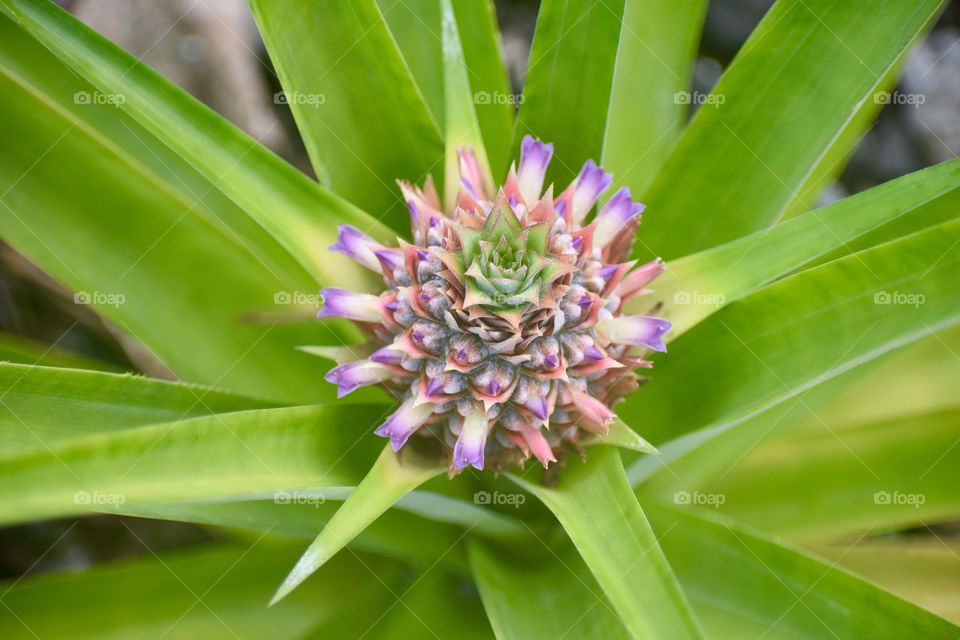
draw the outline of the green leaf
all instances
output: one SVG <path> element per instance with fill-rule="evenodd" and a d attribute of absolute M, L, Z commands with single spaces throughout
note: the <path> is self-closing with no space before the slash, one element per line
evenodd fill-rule
<path fill-rule="evenodd" d="M 877 533 L 951 519 L 960 513 L 960 498 L 955 490 L 956 470 L 960 464 L 960 447 L 954 447 L 960 435 L 960 409 L 851 426 L 821 424 L 817 430 L 785 435 L 754 448 L 720 479 L 705 482 L 701 490 L 726 496 L 723 512 L 760 529 L 801 541 L 824 541 L 868 532 Z"/>
<path fill-rule="evenodd" d="M 683 99 L 684 93 L 689 94 L 695 57 L 706 6 L 706 0 L 695 0 L 679 3 L 668 0 L 626 0 L 624 10 L 603 145 L 603 167 L 614 174 L 613 189 L 627 185 L 638 198 L 643 193 L 686 125 L 688 104 Z"/>
<path fill-rule="evenodd" d="M 343 616 L 322 625 L 307 636 L 303 640 L 327 640 L 331 638 L 454 638 L 466 640 L 493 639 L 493 635 L 478 597 L 473 592 L 472 585 L 463 579 L 438 570 L 428 570 L 414 577 L 410 585 L 395 594 L 395 599 L 384 603 L 379 609 L 365 609 L 361 615 Z"/>
<path fill-rule="evenodd" d="M 206 415 L 266 407 L 262 401 L 232 395 L 213 388 L 183 383 L 176 383 L 128 375 L 0 363 L 0 452 L 5 455 L 46 448 L 56 443 L 78 437 L 114 432 L 147 425 Z"/>
<path fill-rule="evenodd" d="M 384 414 L 384 405 L 353 405 L 341 402 L 335 405 L 240 411 L 67 439 L 39 448 L 0 455 L 0 523 L 11 523 L 100 511 L 114 506 L 167 503 L 229 497 L 242 497 L 303 487 L 332 487 L 355 486 L 373 462 L 382 442 L 368 431 Z"/>
<path fill-rule="evenodd" d="M 642 453 L 657 455 L 659 451 L 617 417 L 610 425 L 607 433 L 601 436 L 590 436 L 582 443 L 586 446 L 601 445 L 611 445 Z"/>
<path fill-rule="evenodd" d="M 862 541 L 853 546 L 841 545 L 817 548 L 817 554 L 835 562 L 904 598 L 955 623 L 960 623 L 960 546 L 953 539 L 934 534 L 927 536 L 903 536 Z"/>
<path fill-rule="evenodd" d="M 361 615 L 365 609 L 393 603 L 391 592 L 399 582 L 401 567 L 393 562 L 369 556 L 342 557 L 325 567 L 316 581 L 274 609 L 264 609 L 272 581 L 282 569 L 283 560 L 295 558 L 295 544 L 263 538 L 217 547 L 206 547 L 157 556 L 148 548 L 141 550 L 147 558 L 84 571 L 40 576 L 0 584 L 4 597 L 4 607 L 0 607 L 0 635 L 7 639 L 64 638 L 86 639 L 121 638 L 133 640 L 159 638 L 193 640 L 197 638 L 230 639 L 241 637 L 299 637 L 317 625 L 343 614 Z"/>
<path fill-rule="evenodd" d="M 443 464 L 429 463 L 415 457 L 409 449 L 402 458 L 388 446 L 383 451 L 368 473 L 306 551 L 283 582 L 270 602 L 274 604 L 284 598 L 331 558 L 356 536 L 401 498 L 431 478 L 443 472 L 446 468 Z"/>
<path fill-rule="evenodd" d="M 763 285 L 808 263 L 887 223 L 902 217 L 911 218 L 927 205 L 945 194 L 955 191 L 960 195 L 960 160 L 953 160 L 908 175 L 794 218 L 786 222 L 714 248 L 671 262 L 667 271 L 656 282 L 656 299 L 664 304 L 662 314 L 674 323 L 669 336 L 673 339 L 724 306 L 739 299 Z"/>
<path fill-rule="evenodd" d="M 633 638 L 620 620 L 606 596 L 573 546 L 568 544 L 556 550 L 539 540 L 546 549 L 540 550 L 538 544 L 518 550 L 474 541 L 469 545 L 470 563 L 489 620 L 498 638 L 520 638 L 532 640 L 552 640 L 565 637 L 604 640 Z"/>
<path fill-rule="evenodd" d="M 960 231 L 960 222 L 952 222 L 792 276 L 765 288 L 718 313 L 673 343 L 670 356 L 659 361 L 655 378 L 617 408 L 619 416 L 628 423 L 643 424 L 642 434 L 660 448 L 661 456 L 643 459 L 631 468 L 631 479 L 638 482 L 655 468 L 708 441 L 713 436 L 770 407 L 791 398 L 847 370 L 960 321 L 955 301 L 960 290 L 960 252 L 954 240 Z"/>
<path fill-rule="evenodd" d="M 0 363 L 5 362 L 35 366 L 61 367 L 81 369 L 92 369 L 104 371 L 120 372 L 124 369 L 118 365 L 100 360 L 62 348 L 56 345 L 49 345 L 20 336 L 0 331 Z"/>
<path fill-rule="evenodd" d="M 505 173 L 512 147 L 512 137 L 515 115 L 515 98 L 512 92 L 503 58 L 494 4 L 493 0 L 452 0 L 473 96 L 476 113 L 495 180 L 501 180 Z"/>
<path fill-rule="evenodd" d="M 712 103 L 704 103 L 660 171 L 646 196 L 648 211 L 639 252 L 656 254 L 669 259 L 699 251 L 770 225 L 791 205 L 837 143 L 850 143 L 844 133 L 851 125 L 863 126 L 856 116 L 860 106 L 884 86 L 889 70 L 899 62 L 904 51 L 931 22 L 944 3 L 939 0 L 898 3 L 874 0 L 852 4 L 839 0 L 780 0 L 762 21 L 714 89 Z"/>
<path fill-rule="evenodd" d="M 163 520 L 184 522 L 263 533 L 285 534 L 308 540 L 315 539 L 317 530 L 329 522 L 341 505 L 340 497 L 334 489 L 275 491 L 268 499 L 211 501 L 154 505 L 122 505 L 111 513 Z M 444 567 L 464 575 L 468 574 L 465 555 L 458 543 L 463 537 L 463 530 L 460 526 L 426 518 L 404 508 L 394 508 L 385 512 L 352 540 L 348 546 L 356 550 L 383 555 L 425 568 L 438 563 L 438 554 L 447 551 L 440 561 Z"/>
<path fill-rule="evenodd" d="M 523 98 L 516 124 L 514 139 L 514 155 L 518 152 L 523 135 L 528 134 L 555 145 L 555 152 L 547 176 L 547 183 L 565 184 L 575 177 L 586 160 L 599 158 L 602 151 L 624 8 L 624 0 L 598 0 L 592 3 L 563 0 L 542 0 L 524 84 Z"/>
<path fill-rule="evenodd" d="M 628 484 L 617 448 L 599 447 L 591 450 L 587 462 L 570 462 L 564 469 L 557 488 L 547 488 L 513 475 L 509 477 L 539 498 L 559 520 L 627 628 L 637 637 L 696 638 L 701 636 L 697 623 L 645 517 Z"/>
<path fill-rule="evenodd" d="M 798 550 L 743 529 L 729 520 L 706 513 L 676 510 L 644 500 L 644 506 L 671 564 L 712 637 L 825 638 L 871 638 L 897 640 L 904 638 L 956 638 L 960 628 L 853 575 L 831 563 L 827 563 Z"/>
<path fill-rule="evenodd" d="M 0 237 L 77 294 L 77 304 L 88 303 L 130 337 L 142 343 L 179 376 L 260 396 L 296 401 L 315 401 L 333 397 L 332 389 L 316 383 L 326 369 L 323 362 L 292 350 L 299 344 L 337 342 L 356 331 L 305 325 L 252 325 L 242 318 L 252 310 L 273 307 L 279 294 L 312 295 L 309 276 L 281 277 L 202 204 L 187 196 L 171 174 L 164 175 L 131 154 L 131 145 L 143 146 L 130 131 L 124 147 L 113 143 L 98 127 L 109 119 L 102 111 L 113 106 L 97 105 L 101 112 L 88 123 L 57 103 L 74 91 L 56 81 L 74 77 L 37 47 L 25 49 L 42 71 L 55 73 L 55 81 L 39 74 L 24 77 L 6 63 L 10 52 L 0 59 L 0 117 L 17 124 L 16 134 L 8 136 L 0 163 L 0 187 L 5 194 L 0 213 Z M 6 18 L 0 18 L 3 33 L 17 33 Z M 74 78 L 75 91 L 91 91 L 92 87 Z M 59 93 L 48 94 L 49 86 L 57 85 Z"/>
<path fill-rule="evenodd" d="M 442 158 L 442 137 L 374 0 L 358 0 L 346 3 L 327 0 L 250 0 L 251 7 L 320 181 L 379 219 L 384 219 L 395 230 L 407 233 L 410 217 L 395 185 L 397 178 L 419 182 L 436 169 Z"/>
<path fill-rule="evenodd" d="M 184 158 L 215 188 L 233 201 L 283 245 L 318 282 L 331 282 L 333 272 L 341 285 L 371 283 L 371 275 L 342 256 L 333 256 L 322 250 L 335 239 L 337 222 L 350 223 L 385 241 L 391 235 L 384 226 L 352 205 L 321 188 L 240 130 L 132 57 L 51 3 L 43 0 L 2 0 L 0 6 L 18 25 L 50 50 L 75 72 L 109 96 L 123 96 L 118 105 L 165 145 Z M 178 208 L 180 212 L 187 208 L 188 202 Z"/>
<path fill-rule="evenodd" d="M 455 210 L 458 194 L 461 189 L 459 163 L 457 148 L 472 147 L 482 175 L 489 188 L 493 189 L 493 179 L 474 105 L 475 101 L 470 85 L 454 11 L 450 0 L 440 0 L 442 19 L 443 58 L 445 111 L 445 159 L 444 198 L 447 211 Z"/>

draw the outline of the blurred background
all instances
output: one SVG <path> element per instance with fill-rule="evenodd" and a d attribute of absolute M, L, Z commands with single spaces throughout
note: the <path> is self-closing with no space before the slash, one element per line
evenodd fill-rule
<path fill-rule="evenodd" d="M 280 88 L 244 0 L 59 0 L 61 6 L 188 91 L 306 173 L 312 172 L 286 105 L 274 97 Z M 856 192 L 960 154 L 960 2 L 954 0 L 928 36 L 918 44 L 907 60 L 899 88 L 902 93 L 924 96 L 922 104 L 892 104 L 884 108 L 839 180 L 823 196 L 825 202 Z M 100 320 L 83 305 L 74 304 L 73 296 L 0 242 L 0 331 L 115 363 L 120 370 L 133 370 L 163 377 L 168 373 Z M 110 517 L 90 517 L 78 521 L 50 522 L 0 529 L 0 578 L 83 566 L 205 541 L 215 534 L 191 525 Z M 708 93 L 771 4 L 772 0 L 710 0 L 694 76 L 694 91 Z M 521 91 L 539 0 L 496 0 L 505 54 L 515 92 Z"/>

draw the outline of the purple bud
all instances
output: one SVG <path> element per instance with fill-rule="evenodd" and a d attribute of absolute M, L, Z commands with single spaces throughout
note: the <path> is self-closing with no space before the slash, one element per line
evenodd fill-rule
<path fill-rule="evenodd" d="M 330 250 L 342 253 L 364 266 L 376 272 L 381 272 L 381 265 L 373 253 L 382 247 L 374 240 L 351 225 L 338 225 L 338 240 L 330 246 Z"/>
<path fill-rule="evenodd" d="M 581 309 L 585 310 L 592 305 L 592 298 L 588 295 L 584 294 L 578 301 L 578 305 Z"/>
<path fill-rule="evenodd" d="M 325 376 L 325 380 L 338 386 L 338 397 L 341 398 L 360 387 L 378 383 L 388 379 L 391 375 L 390 370 L 378 364 L 367 361 L 356 361 L 340 365 L 329 371 Z"/>
<path fill-rule="evenodd" d="M 374 295 L 352 292 L 337 288 L 326 288 L 320 291 L 323 299 L 323 306 L 317 314 L 318 318 L 336 317 L 365 322 L 381 322 L 380 299 Z"/>
<path fill-rule="evenodd" d="M 435 396 L 443 390 L 444 384 L 443 380 L 440 378 L 432 378 L 429 382 L 427 388 L 427 394 L 431 396 Z"/>
<path fill-rule="evenodd" d="M 492 380 L 489 384 L 488 388 L 491 395 L 495 395 L 499 393 L 501 385 L 498 380 Z"/>
<path fill-rule="evenodd" d="M 591 345 L 583 349 L 583 354 L 585 358 L 596 361 L 604 358 L 604 354 L 594 345 Z"/>
<path fill-rule="evenodd" d="M 566 209 L 566 200 L 558 200 L 555 204 L 555 213 L 559 216 L 563 216 Z"/>
<path fill-rule="evenodd" d="M 476 408 L 465 417 L 457 442 L 454 448 L 453 465 L 456 469 L 462 469 L 469 465 L 479 470 L 484 469 L 484 450 L 489 426 L 489 422 L 484 412 L 480 408 Z"/>
<path fill-rule="evenodd" d="M 594 235 L 594 242 L 601 247 L 605 246 L 619 234 L 631 221 L 642 213 L 645 207 L 643 204 L 633 202 L 628 188 L 624 187 L 617 191 L 615 195 L 608 201 L 597 216 L 597 224 Z"/>
<path fill-rule="evenodd" d="M 535 416 L 542 420 L 546 420 L 548 417 L 548 413 L 549 405 L 546 397 L 542 395 L 539 395 L 531 397 L 524 406 L 531 411 Z"/>
<path fill-rule="evenodd" d="M 551 369 L 555 369 L 559 364 L 558 357 L 552 354 L 544 356 L 544 362 L 547 366 L 547 367 Z"/>
<path fill-rule="evenodd" d="M 415 398 L 410 398 L 404 402 L 398 410 L 388 418 L 386 422 L 375 430 L 375 434 L 390 439 L 392 448 L 397 451 L 404 445 L 407 440 L 432 414 L 432 405 L 427 403 L 414 406 Z"/>
<path fill-rule="evenodd" d="M 605 281 L 609 281 L 613 277 L 617 271 L 619 265 L 604 265 L 600 270 L 600 274 L 601 278 Z"/>
<path fill-rule="evenodd" d="M 601 322 L 601 327 L 607 334 L 611 342 L 645 347 L 657 351 L 663 352 L 667 350 L 662 338 L 673 325 L 668 321 L 650 316 L 625 316 L 621 317 L 606 319 Z"/>
<path fill-rule="evenodd" d="M 402 252 L 398 249 L 379 249 L 373 252 L 382 266 L 391 272 L 401 266 L 403 262 Z"/>
<path fill-rule="evenodd" d="M 612 174 L 606 172 L 593 161 L 588 159 L 574 183 L 572 199 L 572 217 L 575 222 L 582 222 L 586 215 L 594 205 L 602 192 L 608 188 L 612 182 Z"/>
<path fill-rule="evenodd" d="M 520 161 L 518 173 L 518 184 L 521 194 L 526 202 L 530 203 L 540 198 L 546 171 L 551 159 L 554 148 L 552 144 L 546 144 L 528 135 L 522 140 Z"/>
<path fill-rule="evenodd" d="M 378 363 L 390 365 L 399 365 L 403 362 L 404 356 L 403 352 L 391 349 L 390 346 L 386 346 L 379 349 L 370 356 L 370 360 Z"/>
<path fill-rule="evenodd" d="M 582 250 L 583 244 L 583 236 L 577 236 L 573 239 L 572 244 L 573 248 L 578 252 Z"/>

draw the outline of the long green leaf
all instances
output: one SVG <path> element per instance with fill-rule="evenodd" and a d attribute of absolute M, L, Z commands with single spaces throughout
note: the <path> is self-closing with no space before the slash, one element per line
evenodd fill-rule
<path fill-rule="evenodd" d="M 612 447 L 597 447 L 590 451 L 588 463 L 570 463 L 564 470 L 558 487 L 549 488 L 510 475 L 518 484 L 538 497 L 556 515 L 627 628 L 638 637 L 665 638 L 697 638 L 701 636 L 697 623 L 645 517 L 630 488 L 617 449 Z"/>
<path fill-rule="evenodd" d="M 74 438 L 53 443 L 46 447 L 0 455 L 0 522 L 9 523 L 98 511 L 125 505 L 154 504 L 228 497 L 240 497 L 299 488 L 356 486 L 375 458 L 380 442 L 369 432 L 385 412 L 384 405 L 338 405 L 241 411 Z"/>
<path fill-rule="evenodd" d="M 839 545 L 817 548 L 817 554 L 836 562 L 878 584 L 896 594 L 955 623 L 960 625 L 960 546 L 952 539 L 934 535 L 905 536 L 864 541 L 854 546 Z"/>
<path fill-rule="evenodd" d="M 952 222 L 796 275 L 768 287 L 723 310 L 673 343 L 670 356 L 659 361 L 655 379 L 618 408 L 618 414 L 629 424 L 645 425 L 641 433 L 661 450 L 661 457 L 643 459 L 631 469 L 631 478 L 636 482 L 658 466 L 707 441 L 710 437 L 847 370 L 960 321 L 960 311 L 955 303 L 960 287 L 960 247 L 956 243 L 960 222 Z M 688 401 L 694 392 L 698 401 Z"/>
<path fill-rule="evenodd" d="M 960 513 L 960 498 L 955 489 L 956 470 L 960 464 L 960 447 L 953 446 L 960 440 L 960 409 L 849 427 L 823 425 L 814 433 L 788 434 L 755 448 L 722 477 L 695 489 L 724 496 L 723 512 L 760 529 L 802 541 L 824 541 L 852 535 L 911 527 L 953 518 Z"/>
<path fill-rule="evenodd" d="M 486 149 L 496 178 L 502 179 L 511 149 L 515 100 L 510 90 L 499 39 L 494 8 L 492 0 L 451 0 L 461 43 L 473 101 Z M 402 2 L 378 0 L 378 4 L 411 72 L 440 128 L 445 131 L 445 117 L 441 9 L 439 0 L 406 0 Z"/>
<path fill-rule="evenodd" d="M 118 372 L 124 371 L 124 368 L 113 363 L 100 360 L 67 350 L 56 345 L 49 345 L 16 335 L 0 331 L 0 363 L 5 362 L 20 364 L 95 370 Z"/>
<path fill-rule="evenodd" d="M 923 216 L 922 208 L 945 194 L 960 191 L 960 160 L 953 160 L 908 175 L 767 229 L 711 249 L 671 262 L 668 271 L 657 280 L 657 299 L 665 305 L 662 314 L 674 323 L 670 334 L 673 339 L 723 306 L 735 301 L 763 285 L 796 269 L 835 249 L 846 247 L 848 243 L 883 225 L 902 217 Z"/>
<path fill-rule="evenodd" d="M 410 217 L 395 185 L 397 179 L 420 181 L 439 167 L 442 160 L 442 137 L 374 0 L 339 2 L 331 0 L 250 0 L 251 7 L 320 181 L 398 231 L 407 232 Z"/>
<path fill-rule="evenodd" d="M 446 210 L 454 210 L 460 190 L 458 148 L 469 147 L 473 149 L 482 175 L 489 188 L 493 187 L 492 174 L 475 108 L 476 101 L 471 89 L 456 19 L 451 0 L 440 0 L 442 20 L 442 47 L 445 117 L 445 152 L 444 197 Z"/>
<path fill-rule="evenodd" d="M 408 450 L 402 460 L 388 445 L 383 451 L 369 472 L 304 553 L 274 595 L 271 604 L 278 602 L 294 590 L 368 526 L 402 497 L 422 484 L 427 480 L 443 472 L 446 467 L 436 464 L 427 464 L 417 459 Z"/>
<path fill-rule="evenodd" d="M 242 320 L 250 311 L 274 307 L 278 296 L 311 295 L 301 278 L 285 281 L 217 220 L 146 165 L 59 104 L 40 87 L 0 62 L 1 114 L 5 121 L 17 123 L 16 133 L 8 137 L 0 164 L 0 236 L 77 294 L 77 303 L 89 303 L 126 334 L 143 344 L 180 376 L 256 395 L 296 401 L 315 401 L 333 397 L 331 391 L 315 383 L 324 373 L 324 362 L 293 351 L 295 345 L 340 341 L 342 336 L 323 327 L 303 325 L 254 325 Z M 12 28 L 7 18 L 0 18 L 4 33 Z"/>
<path fill-rule="evenodd" d="M 310 490 L 276 491 L 269 499 L 212 501 L 155 505 L 124 505 L 107 511 L 111 513 L 162 520 L 194 523 L 229 529 L 288 535 L 307 540 L 315 539 L 317 531 L 329 522 L 341 505 L 336 492 L 330 489 Z M 445 568 L 467 575 L 468 571 L 464 550 L 457 544 L 463 536 L 463 529 L 457 525 L 427 519 L 403 508 L 395 508 L 387 511 L 354 538 L 348 545 L 354 549 L 386 556 L 425 568 L 437 563 L 439 554 L 444 553 L 440 561 Z"/>
<path fill-rule="evenodd" d="M 563 0 L 542 0 L 523 89 L 523 99 L 517 119 L 513 149 L 518 150 L 521 140 L 526 133 L 555 144 L 555 152 L 547 176 L 547 183 L 564 184 L 574 178 L 585 160 L 600 158 L 602 150 L 624 8 L 624 0 L 598 0 L 591 2 Z"/>
<path fill-rule="evenodd" d="M 904 638 L 956 639 L 960 628 L 853 575 L 838 566 L 744 529 L 727 519 L 700 512 L 684 512 L 644 500 L 644 505 L 667 556 L 712 638 L 871 638 L 897 640 Z"/>
<path fill-rule="evenodd" d="M 511 90 L 504 61 L 493 0 L 452 0 L 473 95 L 476 113 L 483 136 L 484 145 L 496 180 L 500 181 L 505 174 L 512 148 L 512 135 L 516 110 L 514 97 Z"/>
<path fill-rule="evenodd" d="M 106 638 L 143 639 L 165 638 L 191 640 L 198 638 L 233 639 L 240 637 L 298 637 L 340 614 L 362 614 L 364 610 L 392 602 L 391 592 L 400 581 L 400 565 L 370 556 L 343 557 L 328 565 L 311 585 L 273 610 L 264 609 L 271 582 L 282 569 L 283 560 L 295 558 L 295 545 L 266 539 L 190 550 L 150 557 L 151 549 L 142 549 L 147 558 L 83 572 L 40 576 L 1 585 L 4 606 L 0 608 L 0 635 L 7 639 L 64 638 L 99 640 Z"/>
<path fill-rule="evenodd" d="M 640 252 L 651 252 L 670 260 L 736 238 L 771 224 L 797 197 L 838 140 L 847 141 L 843 133 L 852 123 L 858 126 L 857 109 L 883 87 L 888 72 L 942 7 L 942 0 L 895 3 L 873 0 L 853 4 L 840 0 L 779 0 L 750 37 L 711 94 L 660 170 L 646 197 L 648 209 Z M 870 16 L 867 29 L 863 16 Z"/>
<path fill-rule="evenodd" d="M 2 0 L 0 7 L 21 27 L 55 54 L 81 77 L 87 80 L 107 96 L 121 96 L 117 104 L 167 146 L 188 161 L 196 170 L 268 231 L 320 282 L 331 281 L 335 272 L 337 281 L 370 282 L 369 275 L 348 260 L 322 251 L 335 239 L 337 222 L 351 223 L 385 241 L 391 236 L 386 228 L 357 208 L 321 188 L 247 135 L 50 2 L 43 0 Z"/>
<path fill-rule="evenodd" d="M 707 2 L 703 0 L 695 0 L 679 3 L 668 0 L 626 0 L 611 93 L 602 153 L 604 168 L 614 174 L 614 188 L 628 186 L 637 197 L 641 195 L 654 177 L 656 171 L 685 128 L 694 60 Z"/>
<path fill-rule="evenodd" d="M 498 639 L 553 640 L 566 637 L 602 640 L 634 638 L 623 624 L 575 548 L 570 543 L 557 549 L 546 546 L 541 550 L 538 543 L 519 552 L 515 549 L 475 542 L 469 546 L 471 567 L 490 623 Z"/>
<path fill-rule="evenodd" d="M 130 428 L 206 415 L 266 407 L 262 401 L 232 395 L 212 388 L 182 383 L 175 383 L 127 375 L 0 363 L 0 454 L 7 455 L 50 446 L 55 443 L 77 437 L 108 433 Z"/>

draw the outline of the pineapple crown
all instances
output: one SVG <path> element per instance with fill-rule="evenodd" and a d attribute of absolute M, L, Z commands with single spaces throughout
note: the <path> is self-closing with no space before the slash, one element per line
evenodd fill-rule
<path fill-rule="evenodd" d="M 399 451 L 413 435 L 438 439 L 450 455 L 451 476 L 469 466 L 501 469 L 522 464 L 532 456 L 546 467 L 569 449 L 579 450 L 584 434 L 604 434 L 615 417 L 611 407 L 639 385 L 636 369 L 653 366 L 642 356 L 646 350 L 665 351 L 663 338 L 671 323 L 650 315 L 623 315 L 623 304 L 638 295 L 665 268 L 659 259 L 638 267 L 628 258 L 644 206 L 633 201 L 626 187 L 615 192 L 588 224 L 587 217 L 613 178 L 590 160 L 559 197 L 542 185 L 554 147 L 528 136 L 523 140 L 519 168 L 513 165 L 503 186 L 493 196 L 471 148 L 459 149 L 460 188 L 453 211 L 444 211 L 430 177 L 422 187 L 398 181 L 411 215 L 413 243 L 398 240 L 398 247 L 385 247 L 350 225 L 341 226 L 333 249 L 382 274 L 387 289 L 379 296 L 330 288 L 322 290 L 324 305 L 317 316 L 347 318 L 357 323 L 369 337 L 366 359 L 341 363 L 326 375 L 342 396 L 366 385 L 380 385 L 400 401 L 400 407 L 375 431 Z"/>

